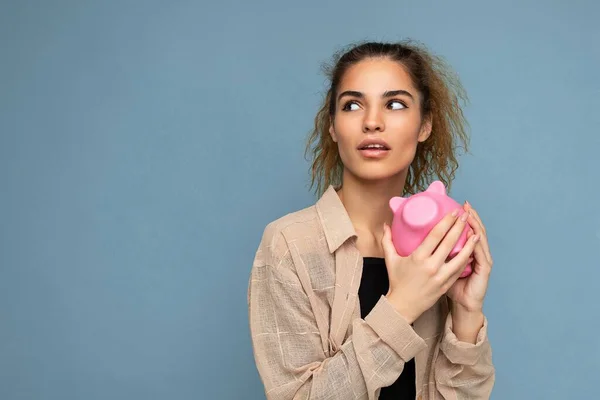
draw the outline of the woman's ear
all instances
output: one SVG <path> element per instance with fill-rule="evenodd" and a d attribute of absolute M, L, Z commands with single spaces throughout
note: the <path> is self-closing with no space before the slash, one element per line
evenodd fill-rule
<path fill-rule="evenodd" d="M 336 142 L 337 142 L 337 136 L 335 132 L 333 121 L 330 124 L 329 128 L 329 132 L 331 136 L 333 141 Z"/>
<path fill-rule="evenodd" d="M 432 124 L 431 117 L 427 117 L 423 123 L 422 123 L 419 134 L 418 139 L 419 142 L 423 142 L 426 141 L 429 137 L 431 133 L 432 129 Z"/>

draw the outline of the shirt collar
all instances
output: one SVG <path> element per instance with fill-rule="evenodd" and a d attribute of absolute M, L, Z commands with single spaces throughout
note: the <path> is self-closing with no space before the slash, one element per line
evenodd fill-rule
<path fill-rule="evenodd" d="M 357 235 L 349 216 L 334 187 L 330 185 L 317 202 L 316 208 L 328 245 L 330 253 L 334 252 L 348 239 Z"/>

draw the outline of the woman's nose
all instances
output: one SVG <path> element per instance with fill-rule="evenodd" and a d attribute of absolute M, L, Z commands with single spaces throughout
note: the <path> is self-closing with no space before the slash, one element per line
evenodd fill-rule
<path fill-rule="evenodd" d="M 368 113 L 365 117 L 363 124 L 363 132 L 383 131 L 385 127 L 383 119 L 381 113 L 377 111 L 373 110 Z"/>

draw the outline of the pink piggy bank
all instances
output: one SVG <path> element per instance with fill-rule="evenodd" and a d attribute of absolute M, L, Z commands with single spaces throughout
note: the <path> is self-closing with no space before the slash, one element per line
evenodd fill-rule
<path fill-rule="evenodd" d="M 391 228 L 393 243 L 399 255 L 408 256 L 419 246 L 435 225 L 448 213 L 458 208 L 460 214 L 464 213 L 462 206 L 457 202 L 447 195 L 445 185 L 440 181 L 435 181 L 423 192 L 415 194 L 407 198 L 401 197 L 394 197 L 388 201 L 394 215 Z M 465 245 L 469 228 L 468 223 L 447 259 L 453 258 Z M 471 257 L 460 278 L 465 278 L 472 273 Z"/>

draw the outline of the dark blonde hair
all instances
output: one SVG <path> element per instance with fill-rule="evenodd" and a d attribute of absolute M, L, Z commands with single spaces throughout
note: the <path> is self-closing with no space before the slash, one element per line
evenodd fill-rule
<path fill-rule="evenodd" d="M 329 127 L 335 116 L 337 92 L 341 81 L 346 71 L 355 64 L 368 58 L 386 58 L 398 62 L 406 69 L 422 99 L 420 106 L 423 122 L 430 118 L 432 125 L 431 134 L 427 140 L 418 144 L 415 156 L 409 168 L 403 194 L 413 194 L 425 189 L 432 180 L 439 179 L 444 183 L 449 191 L 458 166 L 456 151 L 460 146 L 468 153 L 469 139 L 467 133 L 468 124 L 461 109 L 460 102 L 466 103 L 468 99 L 458 77 L 441 57 L 434 55 L 423 45 L 412 40 L 405 40 L 395 43 L 366 42 L 353 45 L 348 49 L 336 53 L 331 64 L 324 67 L 325 73 L 330 82 L 330 86 L 314 121 L 314 128 L 310 133 L 306 147 L 305 156 L 308 161 L 311 154 L 311 190 L 316 183 L 316 195 L 321 196 L 329 185 L 341 186 L 343 167 L 336 143 L 332 139 L 329 133 Z"/>

